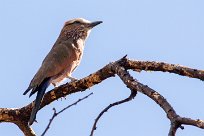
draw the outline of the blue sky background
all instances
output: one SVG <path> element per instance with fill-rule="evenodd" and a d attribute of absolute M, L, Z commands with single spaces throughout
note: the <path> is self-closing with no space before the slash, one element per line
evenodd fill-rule
<path fill-rule="evenodd" d="M 173 0 L 169 1 L 165 0 L 128 0 L 124 1 L 120 0 L 106 0 L 100 1 L 90 0 L 82 1 L 78 0 L 70 1 L 63 0 L 59 1 L 40 0 L 32 1 L 22 0 L 18 1 L 4 0 L 0 0 L 0 45 L 1 49 L 0 58 L 1 90 L 0 107 L 21 107 L 31 102 L 35 97 L 30 98 L 22 95 L 33 76 L 41 64 L 42 60 L 49 51 L 54 43 L 65 21 L 77 17 L 82 17 L 92 21 L 101 20 L 105 23 L 95 27 L 87 41 L 83 58 L 81 64 L 73 74 L 73 76 L 79 79 L 86 76 L 102 67 L 112 61 L 117 60 L 127 54 L 130 59 L 160 61 L 188 66 L 193 68 L 204 69 L 204 16 L 204 0 Z M 53 113 L 52 108 L 54 107 L 59 110 L 91 92 L 95 93 L 88 99 L 74 107 L 71 108 L 56 118 L 46 136 L 88 136 L 95 118 L 104 107 L 111 103 L 124 98 L 128 96 L 130 92 L 119 79 L 119 77 L 109 79 L 85 92 L 75 94 L 68 96 L 66 100 L 60 100 L 55 102 L 38 112 L 37 119 L 39 123 L 36 123 L 32 126 L 38 136 L 42 133 Z M 139 93 L 136 98 L 132 101 L 114 108 L 104 115 L 99 122 L 97 131 L 95 133 L 96 136 L 132 136 L 137 135 L 150 136 L 163 136 L 168 134 L 170 123 L 162 109 L 150 99 Z M 194 119 L 204 119 L 204 86 L 203 82 L 198 80 L 167 73 L 157 72 L 143 72 L 139 73 L 130 72 L 136 79 L 161 93 L 172 105 L 180 116 L 190 117 Z M 0 135 L 11 136 L 15 135 L 22 136 L 22 132 L 15 125 L 7 123 L 0 123 Z M 185 126 L 185 130 L 178 130 L 177 136 L 204 136 L 204 130 L 189 126 Z"/>

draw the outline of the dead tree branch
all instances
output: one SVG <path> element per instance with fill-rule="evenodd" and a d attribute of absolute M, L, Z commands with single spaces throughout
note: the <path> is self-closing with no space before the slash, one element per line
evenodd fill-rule
<path fill-rule="evenodd" d="M 50 127 L 50 126 L 54 119 L 56 117 L 63 112 L 73 106 L 78 104 L 80 102 L 86 99 L 94 93 L 92 93 L 88 94 L 88 95 L 84 97 L 69 105 L 58 112 L 57 113 L 55 108 L 53 108 L 53 110 L 54 112 L 52 117 L 49 122 L 45 130 L 42 134 L 41 136 L 44 136 Z"/>
<path fill-rule="evenodd" d="M 94 132 L 97 128 L 96 125 L 97 127 L 97 123 L 101 117 L 102 117 L 105 112 L 106 112 L 111 108 L 115 106 L 117 106 L 130 101 L 133 99 L 134 99 L 135 95 L 136 97 L 137 92 L 135 91 L 131 91 L 131 93 L 129 97 L 125 99 L 115 102 L 111 104 L 101 111 L 97 117 L 94 122 L 94 124 L 92 128 L 90 136 L 93 136 Z"/>
<path fill-rule="evenodd" d="M 46 93 L 41 104 L 41 108 L 42 108 L 49 104 L 58 99 L 77 92 L 81 92 L 95 85 L 100 83 L 108 78 L 113 77 L 117 74 L 130 89 L 136 89 L 136 91 L 140 92 L 146 95 L 157 103 L 166 112 L 167 116 L 171 121 L 174 120 L 178 126 L 185 125 L 192 125 L 203 129 L 204 125 L 203 121 L 199 120 L 194 120 L 187 118 L 180 117 L 174 110 L 170 104 L 166 101 L 164 97 L 157 92 L 147 86 L 140 83 L 136 80 L 134 80 L 131 76 L 126 70 L 130 69 L 136 71 L 156 71 L 167 72 L 198 79 L 204 81 L 204 71 L 190 68 L 179 65 L 172 64 L 168 64 L 163 62 L 138 61 L 130 60 L 125 57 L 113 63 L 108 64 L 101 69 L 94 73 L 80 80 L 68 83 L 60 86 Z M 34 132 L 27 125 L 33 105 L 33 102 L 23 107 L 17 109 L 5 108 L 0 108 L 0 122 L 8 122 L 15 123 L 22 131 L 26 136 L 35 136 Z M 176 127 L 172 127 L 172 129 L 174 132 Z M 168 136 L 173 136 L 174 134 L 170 135 L 171 131 Z M 173 124 L 175 123 L 170 123 Z"/>
<path fill-rule="evenodd" d="M 129 88 L 132 90 L 135 90 L 142 93 L 146 95 L 157 103 L 166 113 L 171 123 L 171 127 L 169 132 L 169 136 L 175 136 L 176 132 L 176 131 L 180 126 L 181 130 L 185 128 L 180 125 L 190 125 L 198 127 L 204 129 L 204 122 L 201 120 L 195 120 L 188 118 L 180 117 L 173 108 L 162 95 L 147 86 L 142 84 L 136 80 L 134 80 L 132 76 L 122 67 L 115 65 L 114 64 L 114 69 L 117 74 L 123 81 L 127 86 Z"/>

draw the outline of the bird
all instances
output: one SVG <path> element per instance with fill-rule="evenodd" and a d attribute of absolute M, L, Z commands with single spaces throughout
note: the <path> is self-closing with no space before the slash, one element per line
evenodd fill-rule
<path fill-rule="evenodd" d="M 33 108 L 32 109 L 28 123 L 30 125 L 32 125 L 36 118 L 36 115 L 40 107 L 40 105 L 46 90 L 51 83 L 55 88 L 60 82 L 67 78 L 73 81 L 77 80 L 77 79 L 71 76 L 73 72 L 80 63 L 83 54 L 85 43 L 86 40 L 90 33 L 92 28 L 102 23 L 102 21 L 97 21 L 91 22 L 85 19 L 81 18 L 75 18 L 77 19 L 72 19 L 66 22 L 65 23 L 56 41 L 51 49 L 47 55 L 42 62 L 42 63 L 36 74 L 34 76 L 25 92 L 22 94 L 25 95 L 30 91 L 30 93 L 29 97 L 30 97 L 34 94 L 37 93 L 36 99 L 35 99 Z"/>

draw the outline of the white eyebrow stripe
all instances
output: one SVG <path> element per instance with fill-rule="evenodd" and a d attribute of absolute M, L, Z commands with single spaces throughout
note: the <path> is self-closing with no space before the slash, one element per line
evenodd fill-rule
<path fill-rule="evenodd" d="M 83 18 L 75 18 L 77 19 L 73 19 L 71 20 L 66 22 L 65 24 L 70 24 L 76 21 L 79 21 L 83 23 L 92 23 L 90 21 Z"/>

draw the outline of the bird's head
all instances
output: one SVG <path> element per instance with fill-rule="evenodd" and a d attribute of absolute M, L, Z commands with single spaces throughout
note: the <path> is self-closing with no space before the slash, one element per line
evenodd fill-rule
<path fill-rule="evenodd" d="M 75 18 L 77 19 L 73 19 L 66 22 L 65 23 L 60 35 L 64 38 L 67 39 L 71 38 L 75 40 L 80 39 L 81 39 L 85 40 L 88 36 L 92 28 L 101 23 L 103 22 L 101 21 L 99 21 L 91 22 L 82 18 Z"/>

